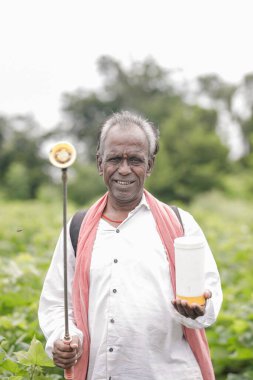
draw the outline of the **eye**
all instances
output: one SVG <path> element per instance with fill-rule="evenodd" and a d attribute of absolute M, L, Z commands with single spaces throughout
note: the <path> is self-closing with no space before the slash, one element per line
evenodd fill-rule
<path fill-rule="evenodd" d="M 121 161 L 121 157 L 112 157 L 108 159 L 107 162 L 114 164 L 119 164 Z"/>
<path fill-rule="evenodd" d="M 129 163 L 130 165 L 134 165 L 137 166 L 142 164 L 143 162 L 143 160 L 137 157 L 133 157 L 129 158 Z"/>

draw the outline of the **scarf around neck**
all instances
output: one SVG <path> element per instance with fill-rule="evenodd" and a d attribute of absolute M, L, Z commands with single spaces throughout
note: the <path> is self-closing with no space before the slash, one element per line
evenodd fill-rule
<path fill-rule="evenodd" d="M 89 209 L 81 225 L 78 242 L 76 264 L 73 285 L 72 295 L 75 321 L 77 326 L 83 333 L 83 352 L 74 368 L 74 380 L 85 380 L 87 375 L 89 357 L 90 339 L 88 327 L 89 289 L 90 267 L 93 248 L 100 219 L 107 203 L 108 193 L 107 193 L 94 204 Z M 144 189 L 144 193 L 156 223 L 157 230 L 166 250 L 170 271 L 170 277 L 174 294 L 176 294 L 175 273 L 174 239 L 183 235 L 182 228 L 177 218 L 171 208 L 158 200 Z M 204 380 L 215 380 L 208 344 L 204 329 L 191 329 L 183 326 L 184 335 L 193 352 L 198 363 Z"/>

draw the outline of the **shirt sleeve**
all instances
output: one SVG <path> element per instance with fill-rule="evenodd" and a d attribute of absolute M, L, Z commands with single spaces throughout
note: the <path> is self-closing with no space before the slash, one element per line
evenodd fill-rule
<path fill-rule="evenodd" d="M 204 315 L 199 317 L 194 320 L 193 319 L 184 317 L 173 308 L 173 315 L 176 320 L 183 325 L 190 328 L 205 328 L 211 326 L 216 320 L 218 316 L 221 306 L 222 302 L 222 292 L 219 272 L 218 271 L 217 266 L 210 248 L 202 230 L 198 224 L 191 215 L 187 212 L 179 208 L 180 215 L 183 223 L 184 228 L 185 236 L 199 236 L 204 237 L 206 243 L 205 250 L 205 289 L 212 291 L 212 297 L 207 300 L 206 309 Z"/>
<path fill-rule="evenodd" d="M 47 341 L 46 346 L 46 351 L 49 356 L 52 357 L 52 349 L 55 341 L 64 337 L 65 324 L 64 307 L 64 292 L 63 247 L 63 233 L 62 231 L 56 246 L 50 266 L 45 279 L 39 303 L 38 317 L 41 329 Z M 72 288 L 75 266 L 75 257 L 74 252 L 69 234 L 69 229 L 70 221 L 67 226 L 67 260 L 68 300 L 69 331 L 71 336 L 78 336 L 82 344 L 83 337 L 82 332 L 77 328 L 75 323 L 73 309 L 71 293 L 72 293 Z"/>

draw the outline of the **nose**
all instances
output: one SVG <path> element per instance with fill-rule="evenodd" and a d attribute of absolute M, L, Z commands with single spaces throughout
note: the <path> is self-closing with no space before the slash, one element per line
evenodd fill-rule
<path fill-rule="evenodd" d="M 118 170 L 119 174 L 124 175 L 129 175 L 127 174 L 131 173 L 131 168 L 129 164 L 128 165 L 128 160 L 125 158 L 123 158 L 119 165 Z"/>

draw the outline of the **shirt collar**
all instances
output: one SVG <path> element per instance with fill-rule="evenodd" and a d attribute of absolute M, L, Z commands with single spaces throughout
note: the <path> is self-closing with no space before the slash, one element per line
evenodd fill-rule
<path fill-rule="evenodd" d="M 148 205 L 144 192 L 143 194 L 140 202 L 130 213 L 129 211 L 129 216 L 135 213 L 141 208 L 145 208 L 149 210 L 150 210 L 150 206 Z"/>

